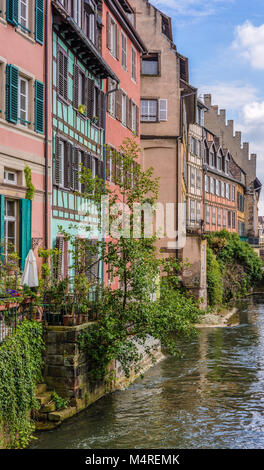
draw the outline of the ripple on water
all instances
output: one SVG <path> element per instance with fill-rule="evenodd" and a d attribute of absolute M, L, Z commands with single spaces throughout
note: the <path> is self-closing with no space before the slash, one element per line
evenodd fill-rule
<path fill-rule="evenodd" d="M 181 339 L 179 346 L 185 354 L 183 359 L 167 358 L 145 374 L 144 379 L 139 379 L 127 389 L 104 397 L 85 411 L 67 421 L 58 429 L 41 435 L 31 448 L 77 448 L 81 449 L 116 448 L 264 448 L 264 300 L 255 298 L 241 309 L 241 323 L 233 328 L 211 328 L 200 331 L 195 339 L 190 342 Z"/>

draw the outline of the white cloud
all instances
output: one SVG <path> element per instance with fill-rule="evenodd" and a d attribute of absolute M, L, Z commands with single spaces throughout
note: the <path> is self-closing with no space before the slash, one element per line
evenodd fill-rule
<path fill-rule="evenodd" d="M 236 35 L 235 39 L 232 45 L 233 49 L 237 50 L 240 55 L 250 62 L 251 66 L 256 69 L 264 69 L 264 24 L 258 26 L 254 26 L 250 21 L 246 21 L 245 23 L 236 27 L 235 35 Z"/>
<path fill-rule="evenodd" d="M 245 85 L 235 82 L 220 82 L 210 85 L 204 85 L 199 88 L 199 94 L 205 94 L 210 93 L 212 96 L 212 104 L 217 104 L 221 108 L 228 109 L 231 111 L 237 111 L 241 110 L 243 106 L 256 101 L 258 96 L 258 92 L 253 86 L 249 85 Z"/>
<path fill-rule="evenodd" d="M 243 108 L 243 112 L 244 118 L 247 123 L 258 123 L 263 125 L 264 127 L 264 101 L 260 102 L 254 101 L 254 102 L 246 104 Z"/>
<path fill-rule="evenodd" d="M 209 16 L 215 13 L 219 7 L 228 3 L 233 3 L 234 0 L 151 0 L 151 3 L 158 8 L 166 7 L 171 10 L 176 11 L 178 15 L 198 16 L 202 17 L 203 16 Z"/>

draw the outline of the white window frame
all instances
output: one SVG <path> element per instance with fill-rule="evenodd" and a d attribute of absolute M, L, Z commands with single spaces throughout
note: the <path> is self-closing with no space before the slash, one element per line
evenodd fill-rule
<path fill-rule="evenodd" d="M 205 192 L 209 193 L 209 179 L 208 175 L 205 175 L 205 184 L 204 182 L 205 186 Z"/>
<path fill-rule="evenodd" d="M 75 23 L 81 28 L 82 20 L 82 0 L 75 0 L 75 8 L 73 10 L 73 15 Z"/>
<path fill-rule="evenodd" d="M 110 51 L 112 55 L 116 58 L 117 46 L 117 24 L 114 19 L 110 15 L 110 43 L 111 41 L 110 47 Z"/>
<path fill-rule="evenodd" d="M 200 201 L 196 201 L 196 222 L 199 223 L 201 222 L 202 215 L 201 212 L 201 203 Z"/>
<path fill-rule="evenodd" d="M 17 172 L 5 169 L 4 170 L 4 183 L 15 185 L 17 184 Z M 14 175 L 14 179 L 13 181 L 8 179 L 7 175 L 10 174 Z"/>
<path fill-rule="evenodd" d="M 19 0 L 18 5 L 18 21 L 20 29 L 25 33 L 28 33 L 29 31 L 29 9 L 28 0 Z M 23 5 L 24 5 L 26 10 L 26 17 L 23 17 L 21 12 L 22 6 Z M 23 26 L 23 22 L 24 20 L 25 24 Z"/>
<path fill-rule="evenodd" d="M 122 90 L 122 123 L 126 128 L 127 122 L 127 96 Z"/>
<path fill-rule="evenodd" d="M 14 237 L 14 249 L 16 252 L 17 246 L 17 201 L 13 199 L 9 198 L 5 198 L 5 213 L 4 215 L 5 229 L 4 239 L 5 243 L 5 254 L 7 257 L 8 253 L 7 249 L 8 247 L 8 222 L 15 222 Z M 14 211 L 15 215 L 14 216 L 10 216 L 6 215 L 7 209 L 7 202 L 10 201 L 14 202 L 14 206 L 15 210 Z"/>
<path fill-rule="evenodd" d="M 28 115 L 28 110 L 29 104 L 28 106 L 29 96 L 29 80 L 23 76 L 19 75 L 18 86 L 18 112 L 19 124 L 23 126 L 24 127 L 28 127 L 28 120 L 29 122 Z M 22 109 L 21 106 L 21 81 L 25 82 L 25 95 L 23 95 L 25 98 L 25 103 L 26 109 Z M 21 112 L 25 112 L 25 119 L 23 118 L 25 122 L 21 121 Z"/>
<path fill-rule="evenodd" d="M 136 50 L 132 45 L 131 48 L 131 78 L 136 84 L 137 78 L 137 55 Z M 134 57 L 134 61 L 133 59 Z"/>
<path fill-rule="evenodd" d="M 121 65 L 124 70 L 127 71 L 127 38 L 125 34 L 121 30 Z"/>
<path fill-rule="evenodd" d="M 153 122 L 158 122 L 158 100 L 154 99 L 146 99 L 142 98 L 141 101 L 140 118 L 142 122 L 150 122 L 155 123 Z M 154 116 L 155 115 L 150 113 L 150 105 L 151 103 L 155 103 L 156 107 L 156 110 L 155 119 L 153 119 Z M 142 111 L 142 106 L 143 102 L 147 103 L 147 107 L 146 105 L 147 110 L 147 114 L 144 114 L 144 118 L 142 119 L 143 116 Z"/>
<path fill-rule="evenodd" d="M 94 13 L 90 13 L 89 16 L 89 38 L 93 44 L 95 41 L 95 17 Z"/>
<path fill-rule="evenodd" d="M 113 92 L 109 94 L 110 103 L 109 106 L 109 113 L 112 117 L 116 117 L 116 92 Z M 110 83 L 110 90 L 112 90 L 116 87 L 115 82 L 111 80 Z"/>
<path fill-rule="evenodd" d="M 131 116 L 132 132 L 136 132 L 137 128 L 137 106 L 135 102 L 133 100 L 132 103 Z"/>

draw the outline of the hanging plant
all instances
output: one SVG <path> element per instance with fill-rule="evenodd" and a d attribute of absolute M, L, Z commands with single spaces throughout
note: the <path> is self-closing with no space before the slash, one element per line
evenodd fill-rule
<path fill-rule="evenodd" d="M 36 189 L 32 183 L 32 176 L 31 169 L 27 164 L 24 169 L 24 171 L 26 182 L 27 190 L 26 195 L 26 199 L 33 200 Z"/>

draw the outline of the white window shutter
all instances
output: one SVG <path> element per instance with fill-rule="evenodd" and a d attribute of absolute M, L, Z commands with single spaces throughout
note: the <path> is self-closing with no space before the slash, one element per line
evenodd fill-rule
<path fill-rule="evenodd" d="M 159 121 L 166 121 L 168 120 L 167 115 L 167 99 L 160 99 L 159 102 Z"/>

